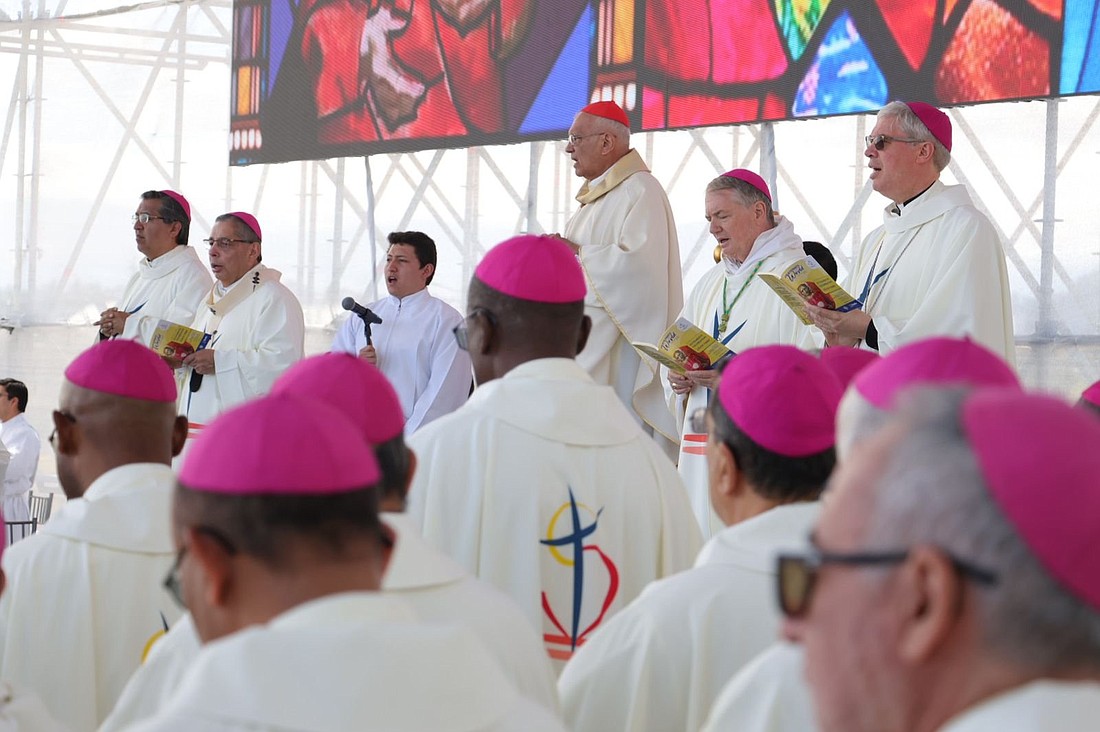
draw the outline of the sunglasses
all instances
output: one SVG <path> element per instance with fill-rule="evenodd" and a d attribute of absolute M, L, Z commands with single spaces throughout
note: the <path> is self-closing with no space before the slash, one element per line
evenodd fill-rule
<path fill-rule="evenodd" d="M 865 138 L 866 147 L 873 147 L 879 151 L 884 150 L 887 144 L 891 142 L 900 142 L 913 144 L 926 142 L 921 140 L 891 137 L 891 136 L 881 134 L 876 136 L 867 135 Z"/>
<path fill-rule="evenodd" d="M 468 328 L 467 321 L 472 318 L 478 315 L 484 315 L 491 325 L 495 327 L 496 323 L 495 317 L 491 312 L 484 308 L 476 307 L 467 315 L 463 322 L 453 328 L 452 332 L 459 348 L 464 351 L 468 351 Z"/>
<path fill-rule="evenodd" d="M 825 564 L 835 564 L 853 567 L 875 567 L 902 563 L 910 556 L 908 551 L 836 553 L 812 549 L 801 553 L 782 553 L 777 557 L 776 574 L 776 586 L 780 610 L 788 618 L 795 619 L 804 617 L 809 610 L 818 574 Z M 953 565 L 960 574 L 983 585 L 995 585 L 999 579 L 996 574 L 949 555 Z"/>

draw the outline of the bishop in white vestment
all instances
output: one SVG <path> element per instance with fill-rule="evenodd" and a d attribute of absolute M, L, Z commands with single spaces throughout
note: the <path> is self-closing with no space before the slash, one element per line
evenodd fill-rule
<path fill-rule="evenodd" d="M 688 567 L 699 546 L 699 533 L 675 468 L 638 426 L 610 388 L 599 385 L 570 357 L 583 343 L 588 321 L 583 314 L 584 278 L 566 245 L 550 237 L 516 237 L 491 250 L 479 266 L 470 290 L 467 330 L 458 333 L 471 354 L 479 386 L 465 406 L 414 435 L 409 441 L 419 465 L 409 492 L 409 514 L 421 527 L 425 539 L 471 572 L 509 594 L 542 635 L 549 655 L 559 662 L 567 660 L 607 620 L 639 594 L 648 582 Z"/>
<path fill-rule="evenodd" d="M 728 526 L 704 546 L 694 568 L 655 582 L 581 647 L 564 669 L 558 684 L 566 720 L 574 732 L 698 730 L 725 683 L 778 635 L 781 617 L 774 599 L 775 558 L 781 550 L 803 547 L 819 513 L 818 497 L 834 465 L 835 414 L 843 389 L 833 374 L 814 356 L 789 346 L 766 346 L 745 351 L 725 369 L 716 399 L 709 412 L 711 491 L 716 512 Z"/>
<path fill-rule="evenodd" d="M 152 351 L 137 343 L 121 339 L 104 341 L 81 354 L 66 370 L 58 410 L 53 413 L 59 478 L 69 500 L 33 535 L 11 547 L 2 558 L 8 587 L 0 598 L 0 677 L 33 690 L 58 720 L 74 730 L 93 730 L 106 717 L 151 643 L 181 614 L 161 583 L 174 558 L 169 519 L 173 475 L 168 463 L 184 442 L 186 424 L 175 415 L 175 385 L 169 369 Z"/>
<path fill-rule="evenodd" d="M 773 215 L 769 187 L 755 172 L 736 168 L 716 178 L 706 188 L 706 210 L 711 232 L 723 252 L 721 260 L 693 287 L 680 316 L 709 333 L 736 354 L 753 347 L 771 344 L 786 344 L 809 350 L 822 344 L 819 332 L 807 326 L 771 288 L 757 276 L 761 272 L 781 275 L 790 265 L 805 257 L 802 241 L 787 218 Z M 705 453 L 706 435 L 692 430 L 690 416 L 709 406 L 717 373 L 712 371 L 681 378 L 665 369 L 669 409 L 675 414 L 680 435 L 678 467 L 705 539 L 722 530 L 723 524 L 711 510 Z"/>

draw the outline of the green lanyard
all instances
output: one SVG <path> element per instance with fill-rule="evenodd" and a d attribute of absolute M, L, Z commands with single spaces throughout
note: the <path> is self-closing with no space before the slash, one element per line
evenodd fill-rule
<path fill-rule="evenodd" d="M 719 326 L 719 333 L 724 333 L 727 328 L 731 312 L 743 294 L 747 287 L 753 280 L 763 263 L 763 261 L 759 261 L 756 265 L 736 295 L 732 303 L 727 304 L 727 295 L 728 279 L 724 279 L 723 286 L 723 313 L 720 319 Z"/>

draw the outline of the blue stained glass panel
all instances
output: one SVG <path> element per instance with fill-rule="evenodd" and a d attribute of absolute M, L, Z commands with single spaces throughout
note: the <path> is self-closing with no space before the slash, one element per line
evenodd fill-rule
<path fill-rule="evenodd" d="M 873 56 L 861 37 L 848 11 L 844 11 L 830 27 L 816 53 L 815 60 L 799 85 L 792 108 L 793 114 L 798 117 L 851 113 L 877 110 L 888 101 L 888 91 L 885 78 Z"/>

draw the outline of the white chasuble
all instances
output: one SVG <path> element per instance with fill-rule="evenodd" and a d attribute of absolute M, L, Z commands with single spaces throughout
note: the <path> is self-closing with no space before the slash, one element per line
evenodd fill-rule
<path fill-rule="evenodd" d="M 541 359 L 523 363 L 500 378 L 478 387 L 465 406 L 414 435 L 409 441 L 419 463 L 409 494 L 409 516 L 421 526 L 424 538 L 471 572 L 509 594 L 541 634 L 549 655 L 559 662 L 569 659 L 600 625 L 637 596 L 648 582 L 689 567 L 700 544 L 699 532 L 674 466 L 637 424 L 610 388 L 598 384 L 572 359 Z"/>

